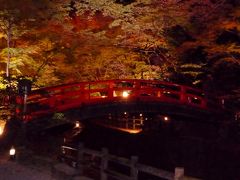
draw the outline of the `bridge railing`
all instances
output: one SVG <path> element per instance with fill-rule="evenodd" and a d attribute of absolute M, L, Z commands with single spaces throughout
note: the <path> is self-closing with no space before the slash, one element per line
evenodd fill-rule
<path fill-rule="evenodd" d="M 176 104 L 192 106 L 197 108 L 208 109 L 220 107 L 220 103 L 212 101 L 206 98 L 203 91 L 189 87 L 172 83 L 159 81 L 147 80 L 109 80 L 107 81 L 84 82 L 73 84 L 64 85 L 52 87 L 44 88 L 32 92 L 28 95 L 27 102 L 27 114 L 33 117 L 47 114 L 55 112 L 67 110 L 73 108 L 79 107 L 84 104 L 90 104 L 106 102 L 139 100 L 144 101 L 159 101 Z M 20 109 L 23 103 L 23 99 L 20 97 L 18 101 Z M 17 111 L 21 113 L 21 109 Z"/>

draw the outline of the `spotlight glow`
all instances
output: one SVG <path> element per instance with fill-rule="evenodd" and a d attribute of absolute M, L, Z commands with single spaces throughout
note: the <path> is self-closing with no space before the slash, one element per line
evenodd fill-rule
<path fill-rule="evenodd" d="M 123 91 L 122 96 L 125 98 L 127 98 L 129 95 L 130 94 L 126 91 Z"/>
<path fill-rule="evenodd" d="M 78 128 L 80 127 L 80 125 L 79 121 L 76 121 L 75 123 L 75 127 Z"/>
<path fill-rule="evenodd" d="M 15 148 L 13 147 L 12 146 L 9 152 L 9 155 L 12 156 L 14 156 L 16 152 Z"/>
<path fill-rule="evenodd" d="M 169 117 L 165 116 L 164 115 L 164 119 L 163 117 L 164 121 L 168 121 L 169 119 Z"/>

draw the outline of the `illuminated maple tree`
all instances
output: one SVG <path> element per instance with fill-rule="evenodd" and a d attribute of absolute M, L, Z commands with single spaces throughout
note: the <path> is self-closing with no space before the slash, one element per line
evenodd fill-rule
<path fill-rule="evenodd" d="M 32 17 L 30 23 L 16 24 L 16 29 L 23 31 L 14 40 L 15 44 L 12 50 L 11 65 L 11 71 L 13 75 L 30 77 L 36 86 L 46 86 L 77 81 L 120 78 L 136 78 L 168 80 L 204 87 L 210 81 L 217 82 L 221 65 L 227 63 L 229 68 L 238 67 L 238 43 L 234 41 L 229 42 L 229 34 L 238 37 L 239 25 L 238 21 L 239 15 L 239 8 L 234 1 L 218 0 L 214 1 L 208 0 L 199 1 L 195 0 L 186 1 L 182 0 L 167 0 L 163 1 L 151 0 L 125 1 L 99 0 L 76 1 L 54 0 L 50 1 L 45 0 L 40 3 L 35 1 L 25 0 L 24 5 L 14 4 L 15 7 L 30 8 L 35 13 L 30 13 Z M 3 48 L 0 54 L 2 60 L 7 57 L 7 50 Z M 21 17 L 21 21 L 29 19 L 29 16 Z M 230 89 L 236 89 L 237 83 L 234 84 Z M 223 39 L 228 39 L 227 43 L 222 43 Z M 234 70 L 235 76 L 238 71 Z"/>

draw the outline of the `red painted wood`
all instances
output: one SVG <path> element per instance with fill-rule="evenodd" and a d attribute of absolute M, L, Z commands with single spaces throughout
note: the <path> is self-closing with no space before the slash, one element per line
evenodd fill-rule
<path fill-rule="evenodd" d="M 99 103 L 106 103 L 116 101 L 132 101 L 137 99 L 143 101 L 163 102 L 189 106 L 207 110 L 210 110 L 217 107 L 221 107 L 220 102 L 209 100 L 201 90 L 173 83 L 153 80 L 136 80 L 127 79 L 125 80 L 112 80 L 89 82 L 83 82 L 43 88 L 33 91 L 28 95 L 27 104 L 27 115 L 28 119 L 32 119 L 32 118 L 46 115 L 50 113 L 63 111 L 79 107 L 83 105 L 89 105 Z M 16 111 L 17 115 L 22 115 L 21 109 L 23 106 L 23 100 L 18 96 L 17 101 L 18 105 Z M 125 93 L 129 96 L 124 97 Z"/>

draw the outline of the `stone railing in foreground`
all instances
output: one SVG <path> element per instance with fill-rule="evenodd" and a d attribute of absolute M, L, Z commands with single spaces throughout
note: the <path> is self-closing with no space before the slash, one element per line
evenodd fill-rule
<path fill-rule="evenodd" d="M 146 165 L 142 164 L 138 162 L 138 156 L 133 156 L 129 159 L 109 154 L 107 149 L 103 147 L 102 151 L 98 151 L 86 148 L 85 148 L 83 144 L 79 144 L 78 148 L 74 148 L 67 146 L 62 146 L 62 153 L 61 160 L 72 165 L 74 167 L 78 169 L 78 172 L 81 176 L 85 172 L 87 166 L 88 172 L 91 168 L 99 177 L 97 179 L 106 180 L 110 177 L 120 180 L 138 180 L 140 177 L 139 173 L 143 173 L 147 175 L 153 176 L 169 180 L 199 180 L 201 179 L 185 176 L 183 167 L 176 167 L 174 172 L 171 172 Z M 124 167 L 128 169 L 128 172 L 121 172 L 111 166 L 114 164 L 118 164 L 120 167 Z"/>

